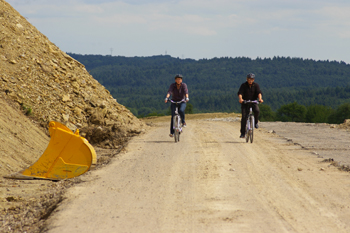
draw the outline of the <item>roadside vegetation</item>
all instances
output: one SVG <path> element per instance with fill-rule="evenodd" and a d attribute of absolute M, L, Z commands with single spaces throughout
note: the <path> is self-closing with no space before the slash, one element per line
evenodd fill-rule
<path fill-rule="evenodd" d="M 260 106 L 260 121 L 271 121 L 294 122 L 321 123 L 339 124 L 344 123 L 344 119 L 350 119 L 350 103 L 344 103 L 334 110 L 330 107 L 321 105 L 313 105 L 307 106 L 301 105 L 295 102 L 281 106 L 275 113 L 268 105 L 262 104 Z"/>

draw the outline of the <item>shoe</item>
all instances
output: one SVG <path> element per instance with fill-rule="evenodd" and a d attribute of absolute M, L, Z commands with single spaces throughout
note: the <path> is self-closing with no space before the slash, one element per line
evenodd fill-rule
<path fill-rule="evenodd" d="M 255 125 L 255 129 L 256 127 L 258 130 L 259 126 L 257 122 Z"/>
<path fill-rule="evenodd" d="M 169 134 L 169 137 L 173 137 L 173 134 Z"/>
<path fill-rule="evenodd" d="M 182 125 L 182 127 L 186 127 L 186 123 L 185 121 Z"/>
<path fill-rule="evenodd" d="M 245 138 L 245 136 L 246 135 L 242 134 L 241 133 L 240 138 Z"/>

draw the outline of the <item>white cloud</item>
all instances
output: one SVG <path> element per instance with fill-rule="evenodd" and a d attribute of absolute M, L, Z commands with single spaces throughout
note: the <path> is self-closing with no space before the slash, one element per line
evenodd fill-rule
<path fill-rule="evenodd" d="M 124 26 L 129 26 L 132 24 L 142 25 L 146 25 L 147 24 L 147 20 L 142 16 L 125 14 L 117 14 L 112 16 L 102 17 L 100 16 L 94 17 L 95 20 L 102 25 L 119 26 L 117 27 Z"/>
<path fill-rule="evenodd" d="M 158 54 L 157 50 L 166 51 L 175 51 L 180 54 L 170 54 L 178 57 L 184 54 L 191 58 L 230 56 L 257 56 L 264 57 L 277 55 L 304 57 L 320 59 L 350 60 L 350 55 L 345 54 L 343 47 L 350 47 L 350 13 L 350 3 L 346 0 L 237 0 L 100 0 L 62 0 L 58 1 L 46 0 L 8 0 L 18 11 L 59 46 L 66 51 L 85 53 L 97 53 L 104 54 L 111 47 L 120 47 L 118 50 L 121 55 L 142 56 Z M 69 39 L 64 39 L 64 34 L 69 34 Z"/>
<path fill-rule="evenodd" d="M 350 30 L 350 16 L 349 14 L 350 10 L 350 6 L 344 7 L 333 6 L 329 7 L 325 7 L 316 12 L 323 19 L 319 21 L 320 28 L 321 27 L 325 27 L 330 29 L 337 30 L 339 35 L 342 35 Z"/>
<path fill-rule="evenodd" d="M 78 5 L 74 7 L 73 11 L 78 12 L 80 12 L 88 14 L 99 14 L 104 12 L 104 10 L 100 7 L 95 6 L 91 5 Z"/>

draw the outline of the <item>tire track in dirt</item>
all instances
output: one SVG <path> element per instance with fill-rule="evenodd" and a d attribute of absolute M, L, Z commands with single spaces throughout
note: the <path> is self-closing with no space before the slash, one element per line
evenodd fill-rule
<path fill-rule="evenodd" d="M 145 134 L 131 140 L 126 152 L 113 161 L 108 167 L 85 176 L 86 182 L 70 190 L 67 194 L 68 198 L 49 221 L 49 232 L 61 232 L 71 229 L 87 232 L 125 232 L 348 232 L 350 213 L 349 199 L 350 185 L 349 173 L 341 172 L 334 167 L 319 162 L 323 159 L 300 147 L 262 129 L 256 130 L 253 145 L 239 138 L 239 122 L 212 122 L 199 119 L 193 120 L 187 119 L 188 126 L 181 135 L 179 143 L 168 137 L 168 122 L 160 122 Z"/>

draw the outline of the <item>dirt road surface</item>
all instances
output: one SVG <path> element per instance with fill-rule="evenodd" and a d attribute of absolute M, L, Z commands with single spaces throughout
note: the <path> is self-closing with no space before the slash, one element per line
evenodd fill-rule
<path fill-rule="evenodd" d="M 147 133 L 132 139 L 125 152 L 116 157 L 111 164 L 102 169 L 91 172 L 81 178 L 85 181 L 71 188 L 66 193 L 66 199 L 56 210 L 48 221 L 48 233 L 61 232 L 167 232 L 288 232 L 350 232 L 350 174 L 326 163 L 316 152 L 269 131 L 272 126 L 277 131 L 277 126 L 266 124 L 255 132 L 254 143 L 247 143 L 239 137 L 239 121 L 188 119 L 186 128 L 179 143 L 168 137 L 169 125 L 167 121 L 153 122 L 151 128 Z"/>

